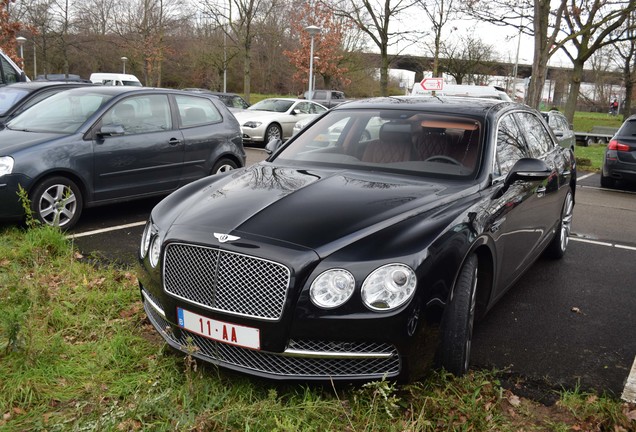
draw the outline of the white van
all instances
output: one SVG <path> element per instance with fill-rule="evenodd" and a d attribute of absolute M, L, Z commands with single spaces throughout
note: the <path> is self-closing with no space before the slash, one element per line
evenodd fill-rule
<path fill-rule="evenodd" d="M 124 86 L 143 86 L 139 80 L 136 76 L 130 74 L 108 73 L 92 73 L 89 78 L 91 82 L 99 84 L 107 85 Z"/>
<path fill-rule="evenodd" d="M 4 85 L 13 83 L 18 82 L 23 82 L 30 81 L 26 75 L 18 65 L 14 62 L 0 49 L 0 85 Z"/>
<path fill-rule="evenodd" d="M 485 98 L 498 99 L 507 101 L 511 101 L 511 99 L 503 88 L 495 86 L 458 85 L 452 84 L 443 84 L 442 89 L 435 91 L 435 95 L 442 96 L 459 96 Z M 425 90 L 420 83 L 416 83 L 413 87 L 411 95 L 432 95 L 432 90 Z"/>

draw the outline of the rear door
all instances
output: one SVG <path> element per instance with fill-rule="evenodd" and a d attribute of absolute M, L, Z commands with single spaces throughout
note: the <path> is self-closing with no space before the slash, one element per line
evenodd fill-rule
<path fill-rule="evenodd" d="M 219 110 L 209 98 L 189 95 L 175 95 L 174 99 L 179 120 L 179 124 L 184 140 L 184 169 L 180 185 L 184 184 L 211 174 L 212 166 L 223 150 L 223 144 L 226 143 L 229 132 Z"/>
<path fill-rule="evenodd" d="M 164 94 L 145 94 L 130 97 L 119 101 L 103 115 L 98 126 L 105 130 L 115 131 L 110 135 L 98 136 L 93 140 L 94 158 L 94 196 L 97 201 L 133 196 L 164 193 L 177 189 L 183 172 L 184 141 L 180 130 L 173 127 L 173 123 L 168 96 Z"/>

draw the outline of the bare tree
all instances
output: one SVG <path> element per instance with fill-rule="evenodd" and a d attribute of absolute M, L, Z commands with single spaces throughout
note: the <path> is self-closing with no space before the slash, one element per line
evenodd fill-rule
<path fill-rule="evenodd" d="M 384 96 L 388 96 L 388 72 L 390 63 L 389 54 L 389 48 L 397 43 L 401 39 L 407 38 L 413 32 L 407 31 L 392 30 L 391 23 L 395 25 L 397 20 L 402 13 L 416 4 L 420 0 L 385 0 L 381 1 L 365 0 L 337 0 L 330 5 L 336 15 L 349 19 L 359 29 L 368 36 L 380 51 L 380 93 Z"/>
<path fill-rule="evenodd" d="M 585 64 L 595 52 L 605 46 L 624 40 L 624 33 L 615 31 L 621 27 L 636 6 L 636 0 L 623 1 L 617 0 L 585 0 L 572 7 L 568 8 L 564 16 L 566 39 L 572 45 L 562 44 L 561 48 L 572 62 L 573 68 L 569 93 L 564 113 L 571 123 L 573 119 L 582 81 Z"/>
<path fill-rule="evenodd" d="M 440 61 L 440 65 L 442 70 L 453 77 L 458 85 L 466 82 L 470 84 L 481 84 L 483 81 L 483 73 L 484 67 L 487 63 L 492 61 L 494 56 L 494 50 L 492 46 L 483 42 L 481 39 L 469 35 L 460 38 L 456 44 L 446 44 L 442 46 L 442 51 L 443 57 Z"/>
<path fill-rule="evenodd" d="M 203 12 L 207 14 L 221 26 L 226 34 L 227 38 L 240 49 L 243 57 L 243 72 L 244 78 L 243 91 L 245 99 L 249 102 L 251 90 L 252 46 L 255 36 L 255 32 L 254 28 L 258 20 L 265 20 L 274 9 L 278 0 L 228 0 L 227 4 L 224 2 L 219 2 L 215 0 L 205 0 L 200 4 Z"/>
<path fill-rule="evenodd" d="M 441 76 L 439 69 L 440 59 L 439 59 L 442 46 L 442 32 L 444 28 L 449 21 L 454 19 L 458 16 L 459 12 L 457 8 L 457 0 L 419 0 L 418 4 L 425 12 L 432 24 L 434 38 L 433 39 L 433 77 Z"/>
<path fill-rule="evenodd" d="M 616 43 L 613 47 L 617 55 L 616 59 L 622 73 L 623 81 L 625 89 L 625 100 L 623 110 L 623 122 L 631 115 L 632 96 L 636 79 L 636 12 L 632 11 L 625 22 L 623 27 L 624 37 L 625 41 Z"/>
<path fill-rule="evenodd" d="M 531 106 L 538 107 L 541 101 L 541 96 L 547 73 L 548 62 L 551 57 L 567 40 L 559 40 L 563 16 L 568 0 L 560 0 L 553 5 L 557 7 L 552 9 L 552 1 L 546 0 L 464 0 L 469 14 L 479 19 L 496 25 L 513 27 L 525 34 L 534 37 L 532 76 L 526 98 L 526 103 Z"/>

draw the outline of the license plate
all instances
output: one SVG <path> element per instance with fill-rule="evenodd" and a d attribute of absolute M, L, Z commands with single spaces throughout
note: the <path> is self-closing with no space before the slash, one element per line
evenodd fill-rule
<path fill-rule="evenodd" d="M 182 328 L 210 339 L 229 344 L 259 350 L 260 348 L 260 330 L 256 328 L 247 327 L 216 320 L 208 318 L 181 308 L 177 308 L 178 318 L 178 325 Z"/>

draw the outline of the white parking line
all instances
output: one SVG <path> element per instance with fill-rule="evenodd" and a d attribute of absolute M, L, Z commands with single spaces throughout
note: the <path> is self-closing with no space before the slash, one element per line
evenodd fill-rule
<path fill-rule="evenodd" d="M 78 233 L 66 236 L 68 237 L 66 238 L 73 239 L 98 234 L 134 227 L 138 226 L 145 225 L 146 221 L 142 221 L 140 222 L 136 222 L 128 224 L 116 226 L 95 230 Z"/>
<path fill-rule="evenodd" d="M 580 177 L 577 176 L 577 181 L 582 180 L 583 180 L 592 176 L 596 174 L 594 173 L 589 173 L 585 175 Z"/>
<path fill-rule="evenodd" d="M 621 398 L 625 401 L 631 403 L 636 403 L 636 358 L 635 359 L 631 371 L 629 375 L 622 394 Z"/>
<path fill-rule="evenodd" d="M 618 244 L 616 243 L 605 242 L 581 238 L 570 236 L 569 239 L 573 241 L 581 242 L 591 244 L 603 246 L 636 251 L 636 247 L 632 246 Z"/>

